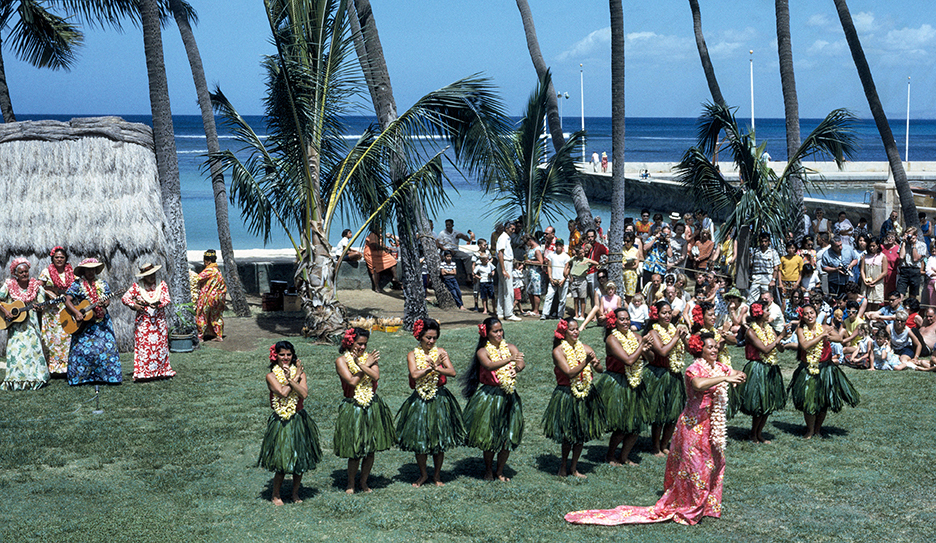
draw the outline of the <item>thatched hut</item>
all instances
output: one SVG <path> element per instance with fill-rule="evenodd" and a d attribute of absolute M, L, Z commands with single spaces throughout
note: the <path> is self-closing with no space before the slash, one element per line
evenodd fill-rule
<path fill-rule="evenodd" d="M 96 257 L 108 266 L 103 276 L 114 291 L 121 292 L 132 284 L 137 269 L 143 262 L 166 263 L 167 246 L 152 132 L 148 126 L 124 121 L 117 117 L 75 118 L 68 122 L 40 121 L 0 124 L 0 200 L 7 211 L 0 216 L 0 276 L 5 280 L 9 275 L 8 266 L 13 258 L 24 257 L 31 261 L 33 277 L 50 262 L 49 251 L 60 244 L 68 250 L 72 266 L 87 257 Z M 120 349 L 131 350 L 133 345 L 133 313 L 115 299 L 110 308 Z M 0 349 L 5 350 L 5 332 L 0 332 Z"/>

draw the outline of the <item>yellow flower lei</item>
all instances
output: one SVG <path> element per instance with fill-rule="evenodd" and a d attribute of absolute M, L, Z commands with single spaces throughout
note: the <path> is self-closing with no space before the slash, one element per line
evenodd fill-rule
<path fill-rule="evenodd" d="M 593 373 L 591 364 L 586 364 L 582 370 L 570 384 L 571 391 L 574 397 L 578 399 L 586 399 L 589 393 L 592 385 Z M 581 341 L 577 341 L 574 347 L 565 339 L 560 344 L 570 368 L 577 367 L 585 362 L 587 358 L 587 354 L 585 350 L 584 345 Z"/>
<path fill-rule="evenodd" d="M 634 364 L 630 366 L 625 366 L 625 375 L 631 388 L 636 388 L 641 384 L 642 371 L 646 363 L 642 357 L 638 357 Z M 636 337 L 632 331 L 628 330 L 626 335 L 615 328 L 611 333 L 620 343 L 627 354 L 633 354 L 637 349 L 639 344 Z"/>
<path fill-rule="evenodd" d="M 819 365 L 823 348 L 824 341 L 819 341 L 807 350 L 806 357 L 807 369 L 810 375 L 816 375 L 820 374 Z M 823 330 L 821 325 L 814 324 L 812 328 L 808 327 L 803 327 L 804 336 L 806 340 L 812 340 L 821 334 Z"/>
<path fill-rule="evenodd" d="M 766 346 L 776 340 L 776 335 L 773 329 L 769 326 L 762 328 L 755 322 L 751 322 L 751 327 L 760 341 Z M 773 366 L 778 364 L 777 348 L 775 348 L 761 357 L 764 364 Z"/>
<path fill-rule="evenodd" d="M 679 373 L 683 370 L 685 363 L 685 349 L 682 341 L 677 341 L 675 345 L 669 353 L 669 371 L 675 373 Z M 659 334 L 663 345 L 670 343 L 677 332 L 676 328 L 671 322 L 666 330 L 658 323 L 653 325 L 653 329 Z"/>
<path fill-rule="evenodd" d="M 298 403 L 298 393 L 290 387 L 290 392 L 286 397 L 282 397 L 274 393 L 271 401 L 274 412 L 283 420 L 288 421 L 295 415 Z M 281 365 L 276 364 L 271 370 L 278 382 L 282 385 L 286 385 L 288 381 L 284 370 Z M 298 368 L 294 365 L 290 367 L 290 378 L 295 380 L 298 376 Z"/>
<path fill-rule="evenodd" d="M 439 375 L 437 371 L 433 370 L 428 372 L 416 380 L 416 391 L 421 398 L 427 401 L 433 399 L 436 395 L 438 387 Z M 420 347 L 414 350 L 415 363 L 417 370 L 427 369 L 431 366 L 427 361 L 437 362 L 439 355 L 438 347 L 434 347 L 427 353 Z"/>
<path fill-rule="evenodd" d="M 513 394 L 515 391 L 515 375 L 510 374 L 515 373 L 516 361 L 511 361 L 495 371 L 495 375 L 501 389 L 507 394 Z M 488 341 L 485 346 L 487 352 L 491 361 L 494 362 L 510 358 L 511 355 L 508 344 L 504 341 L 501 342 L 499 347 L 495 347 Z"/>
<path fill-rule="evenodd" d="M 368 407 L 372 400 L 374 395 L 372 378 L 368 375 L 364 374 L 358 383 L 355 387 L 354 395 L 354 399 L 357 404 L 362 407 Z M 349 370 L 352 375 L 356 375 L 362 371 L 359 366 L 365 364 L 367 358 L 367 354 L 365 351 L 356 361 L 350 353 L 345 356 L 346 361 Z"/>

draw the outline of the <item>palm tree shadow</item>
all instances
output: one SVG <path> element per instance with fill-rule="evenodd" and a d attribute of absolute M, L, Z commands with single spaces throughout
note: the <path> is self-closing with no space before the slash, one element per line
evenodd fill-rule
<path fill-rule="evenodd" d="M 770 424 L 779 430 L 790 435 L 801 437 L 806 432 L 805 424 L 792 423 L 781 421 L 771 421 Z M 830 437 L 834 436 L 839 437 L 848 435 L 848 430 L 835 426 L 823 425 L 822 430 L 822 436 L 826 437 Z"/>
<path fill-rule="evenodd" d="M 293 485 L 291 476 L 287 475 L 282 484 L 280 492 L 282 498 L 288 503 L 293 491 Z M 318 488 L 301 485 L 299 492 L 299 497 L 303 500 L 310 499 L 318 496 L 321 492 Z M 266 501 L 272 501 L 272 495 L 273 477 L 271 476 L 265 485 L 263 490 L 258 496 Z"/>
<path fill-rule="evenodd" d="M 373 470 L 368 479 L 368 485 L 372 490 L 376 490 L 385 488 L 392 484 L 393 480 L 382 475 L 375 475 Z M 338 469 L 331 472 L 332 482 L 332 487 L 343 490 L 347 488 L 347 469 Z M 360 475 L 359 469 L 356 479 L 356 492 L 359 487 Z"/>

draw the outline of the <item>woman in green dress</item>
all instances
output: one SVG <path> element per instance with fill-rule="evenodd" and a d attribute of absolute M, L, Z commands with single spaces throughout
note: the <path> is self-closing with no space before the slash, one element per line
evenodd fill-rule
<path fill-rule="evenodd" d="M 50 377 L 42 347 L 40 329 L 40 319 L 36 311 L 28 311 L 26 319 L 17 323 L 11 323 L 7 329 L 8 333 L 6 356 L 6 376 L 0 387 L 4 390 L 35 390 L 45 385 Z M 0 302 L 8 302 L 21 301 L 26 304 L 45 301 L 45 295 L 40 283 L 37 279 L 29 277 L 30 263 L 24 258 L 16 258 L 10 265 L 11 278 L 7 279 L 0 288 Z M 7 308 L 0 306 L 5 319 L 10 320 L 13 315 Z"/>

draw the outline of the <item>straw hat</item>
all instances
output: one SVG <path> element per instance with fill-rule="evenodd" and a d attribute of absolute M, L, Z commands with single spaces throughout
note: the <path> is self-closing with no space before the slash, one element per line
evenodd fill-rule
<path fill-rule="evenodd" d="M 143 264 L 139 269 L 140 273 L 134 275 L 139 278 L 145 277 L 153 274 L 160 270 L 163 267 L 160 265 L 154 265 L 148 262 Z"/>
<path fill-rule="evenodd" d="M 677 212 L 672 212 L 669 216 L 670 221 L 675 222 L 679 222 L 682 218 L 681 214 Z"/>
<path fill-rule="evenodd" d="M 732 287 L 723 297 L 727 299 L 728 298 L 734 297 L 739 299 L 744 300 L 744 297 L 739 290 L 735 287 Z"/>
<path fill-rule="evenodd" d="M 92 270 L 96 273 L 101 273 L 105 269 L 105 265 L 96 259 L 94 258 L 86 258 L 79 264 L 74 268 L 74 272 L 78 273 L 81 269 L 88 269 Z"/>

